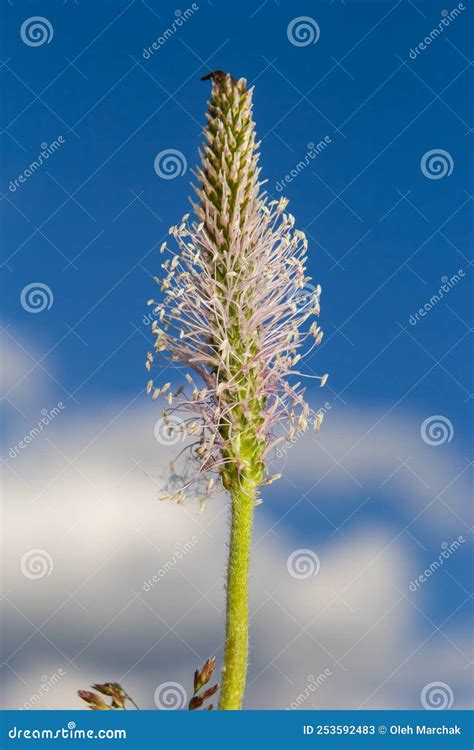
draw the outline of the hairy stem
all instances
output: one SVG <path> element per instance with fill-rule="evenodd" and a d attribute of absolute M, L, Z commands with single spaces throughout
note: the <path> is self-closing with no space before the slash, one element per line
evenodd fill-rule
<path fill-rule="evenodd" d="M 237 710 L 241 708 L 245 686 L 248 656 L 248 584 L 253 515 L 256 487 L 255 482 L 245 480 L 231 490 L 231 532 L 227 576 L 226 634 L 222 683 L 219 705 L 220 710 Z"/>

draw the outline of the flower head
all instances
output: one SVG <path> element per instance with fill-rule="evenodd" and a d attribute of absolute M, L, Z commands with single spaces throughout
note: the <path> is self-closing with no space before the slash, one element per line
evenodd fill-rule
<path fill-rule="evenodd" d="M 150 300 L 157 317 L 151 330 L 156 334 L 155 352 L 146 355 L 149 372 L 161 357 L 186 369 L 186 384 L 173 391 L 169 383 L 157 387 L 151 378 L 146 386 L 153 399 L 163 395 L 168 403 L 163 418 L 170 421 L 170 429 L 180 429 L 192 441 L 189 447 L 195 466 L 192 477 L 185 479 L 173 497 L 181 503 L 191 482 L 197 481 L 204 497 L 211 492 L 219 475 L 225 488 L 249 482 L 256 486 L 270 480 L 266 466 L 275 444 L 308 427 L 309 408 L 304 399 L 304 387 L 292 381 L 302 374 L 298 368 L 307 339 L 319 345 L 323 334 L 315 322 L 307 324 L 308 319 L 319 314 L 320 287 L 311 287 L 306 273 L 307 241 L 303 232 L 294 229 L 294 217 L 286 211 L 287 200 L 270 200 L 260 179 L 259 157 L 252 111 L 252 89 L 248 89 L 245 79 L 236 80 L 221 70 L 206 76 L 212 79 L 212 90 L 199 166 L 196 171 L 197 185 L 193 185 L 197 200 L 191 201 L 195 218 L 184 215 L 180 224 L 169 229 L 177 245 L 162 265 L 164 276 L 157 280 L 164 295 L 161 301 Z M 176 428 L 176 416 L 182 420 Z"/>
<path fill-rule="evenodd" d="M 118 683 L 106 683 L 102 684 L 95 684 L 92 686 L 100 695 L 89 691 L 79 690 L 78 693 L 79 697 L 87 703 L 92 710 L 102 710 L 125 709 L 125 704 L 127 700 L 131 700 Z M 111 698 L 111 702 L 107 703 L 102 694 Z"/>

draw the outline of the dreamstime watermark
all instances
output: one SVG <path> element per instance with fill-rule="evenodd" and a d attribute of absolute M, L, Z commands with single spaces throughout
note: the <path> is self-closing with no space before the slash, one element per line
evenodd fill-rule
<path fill-rule="evenodd" d="M 174 415 L 167 415 L 166 418 L 161 418 L 155 423 L 154 430 L 154 436 L 157 442 L 166 446 L 172 446 L 184 441 L 187 436 L 186 426 L 183 420 Z"/>
<path fill-rule="evenodd" d="M 319 300 L 320 293 L 320 289 L 311 283 L 307 282 L 302 286 L 296 285 L 292 285 L 285 296 L 286 302 L 290 304 L 294 302 L 300 307 L 311 306 L 314 302 L 316 296 Z"/>
<path fill-rule="evenodd" d="M 444 415 L 432 415 L 425 419 L 421 425 L 420 432 L 423 442 L 431 446 L 438 446 L 451 442 L 454 434 L 454 427 L 451 421 Z"/>
<path fill-rule="evenodd" d="M 331 138 L 327 135 L 317 143 L 309 142 L 307 145 L 308 150 L 304 158 L 298 162 L 296 166 L 291 171 L 285 175 L 283 179 L 275 183 L 275 190 L 278 192 L 282 192 L 285 186 L 289 184 L 306 169 L 313 160 L 332 143 Z"/>
<path fill-rule="evenodd" d="M 179 683 L 170 681 L 160 684 L 156 689 L 154 695 L 154 702 L 158 709 L 163 710 L 180 710 L 185 708 L 187 703 L 187 694 L 185 688 Z"/>
<path fill-rule="evenodd" d="M 409 57 L 414 60 L 444 32 L 445 28 L 449 27 L 452 22 L 457 19 L 466 8 L 461 1 L 453 10 L 449 11 L 445 9 L 441 11 L 441 19 L 437 26 L 433 28 L 429 34 L 417 45 L 413 48 L 410 48 Z"/>
<path fill-rule="evenodd" d="M 320 27 L 314 18 L 307 16 L 300 16 L 291 20 L 287 28 L 287 38 L 292 45 L 299 47 L 304 47 L 317 43 L 320 37 Z"/>
<path fill-rule="evenodd" d="M 193 2 L 184 12 L 179 9 L 175 10 L 175 18 L 172 23 L 150 46 L 143 49 L 142 55 L 145 60 L 150 59 L 153 54 L 166 44 L 167 41 L 172 38 L 177 31 L 190 19 L 199 8 L 197 3 Z"/>
<path fill-rule="evenodd" d="M 464 537 L 461 534 L 457 539 L 450 543 L 444 542 L 441 545 L 442 551 L 437 559 L 433 560 L 423 573 L 413 580 L 410 580 L 409 588 L 413 593 L 444 565 L 445 560 L 448 560 L 466 541 Z"/>
<path fill-rule="evenodd" d="M 24 553 L 20 561 L 20 568 L 23 575 L 30 580 L 34 580 L 50 576 L 53 570 L 53 560 L 50 554 L 45 549 L 31 549 Z"/>
<path fill-rule="evenodd" d="M 25 20 L 22 24 L 20 30 L 20 35 L 23 42 L 27 45 L 33 47 L 38 47 L 51 42 L 53 38 L 54 34 L 53 26 L 47 18 L 39 16 L 33 16 Z"/>
<path fill-rule="evenodd" d="M 428 151 L 422 156 L 420 163 L 420 167 L 423 174 L 426 178 L 433 180 L 438 180 L 451 175 L 454 167 L 454 162 L 450 153 L 444 149 L 436 148 Z"/>
<path fill-rule="evenodd" d="M 410 315 L 409 321 L 410 325 L 414 326 L 434 308 L 451 290 L 466 275 L 463 269 L 459 269 L 456 273 L 449 277 L 445 275 L 440 278 L 442 283 L 437 293 L 436 293 L 414 314 Z"/>
<path fill-rule="evenodd" d="M 21 305 L 26 312 L 35 314 L 51 308 L 54 301 L 54 295 L 50 287 L 46 284 L 42 282 L 32 282 L 23 288 L 20 295 L 20 301 Z"/>
<path fill-rule="evenodd" d="M 186 540 L 184 544 L 178 543 L 176 551 L 172 555 L 157 572 L 153 574 L 153 576 L 144 582 L 142 587 L 144 592 L 148 592 L 162 579 L 192 550 L 199 540 L 197 536 L 193 535 L 190 539 Z"/>
<path fill-rule="evenodd" d="M 151 313 L 148 313 L 144 315 L 142 321 L 143 325 L 148 326 L 150 326 L 158 317 L 158 311 L 156 314 L 153 310 Z"/>
<path fill-rule="evenodd" d="M 276 447 L 274 457 L 280 459 L 286 456 L 288 450 L 305 434 L 305 430 L 302 427 L 294 431 L 291 435 Z M 326 401 L 322 407 L 315 412 L 312 412 L 308 421 L 313 427 L 314 431 L 318 431 L 325 415 L 332 407 L 330 403 Z"/>
<path fill-rule="evenodd" d="M 65 143 L 65 137 L 61 135 L 49 144 L 45 142 L 41 143 L 41 150 L 37 157 L 30 163 L 28 167 L 24 169 L 22 173 L 12 180 L 10 180 L 9 187 L 10 192 L 14 192 L 32 176 L 49 158 L 53 154 Z"/>
<path fill-rule="evenodd" d="M 167 180 L 175 179 L 177 177 L 183 176 L 187 170 L 187 161 L 185 155 L 180 151 L 176 149 L 165 149 L 157 154 L 154 161 L 154 169 L 156 174 L 161 178 Z"/>
<path fill-rule="evenodd" d="M 312 675 L 308 675 L 307 679 L 308 681 L 306 686 L 303 692 L 299 694 L 296 698 L 285 710 L 297 710 L 314 694 L 316 690 L 322 686 L 333 673 L 327 668 L 317 676 Z"/>
<path fill-rule="evenodd" d="M 452 688 L 447 684 L 443 682 L 431 682 L 424 686 L 420 694 L 420 701 L 425 710 L 446 710 L 452 707 L 454 699 L 454 694 Z"/>
<path fill-rule="evenodd" d="M 24 435 L 23 439 L 9 450 L 9 457 L 14 458 L 32 442 L 44 429 L 47 426 L 66 408 L 63 402 L 58 402 L 58 405 L 49 410 L 45 408 L 41 410 L 42 417 L 38 422 L 28 433 Z"/>
<path fill-rule="evenodd" d="M 12 740 L 65 740 L 69 739 L 76 740 L 88 740 L 92 739 L 105 740 L 127 740 L 127 730 L 114 728 L 86 729 L 77 728 L 75 721 L 69 721 L 65 727 L 51 729 L 46 727 L 39 728 L 35 727 L 31 728 L 25 728 L 14 725 L 8 731 L 8 737 Z M 47 747 L 43 743 L 42 747 Z"/>
<path fill-rule="evenodd" d="M 50 676 L 46 675 L 42 675 L 40 679 L 41 683 L 36 692 L 31 695 L 25 703 L 21 706 L 19 710 L 32 710 L 36 708 L 36 704 L 66 675 L 66 671 L 59 667 L 58 670 Z"/>
<path fill-rule="evenodd" d="M 320 570 L 320 561 L 318 556 L 313 550 L 302 548 L 294 551 L 288 556 L 287 563 L 287 570 L 292 577 L 301 580 L 316 576 Z"/>

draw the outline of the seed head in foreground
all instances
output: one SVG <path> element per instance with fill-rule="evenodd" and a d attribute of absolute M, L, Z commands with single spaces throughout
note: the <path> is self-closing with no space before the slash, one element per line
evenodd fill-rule
<path fill-rule="evenodd" d="M 306 273 L 307 241 L 303 232 L 294 229 L 294 217 L 286 212 L 287 200 L 270 200 L 260 179 L 259 155 L 252 112 L 252 89 L 248 89 L 245 79 L 237 80 L 220 70 L 205 76 L 213 82 L 199 164 L 196 171 L 195 199 L 191 201 L 195 217 L 183 216 L 180 224 L 169 229 L 177 249 L 160 248 L 170 254 L 162 265 L 164 273 L 157 281 L 163 294 L 162 301 L 148 300 L 156 315 L 152 330 L 156 337 L 154 353 L 148 352 L 146 366 L 149 372 L 165 360 L 187 371 L 175 391 L 169 382 L 157 387 L 151 378 L 146 387 L 153 399 L 162 396 L 168 401 L 163 417 L 173 431 L 179 428 L 192 442 L 184 449 L 192 455 L 193 469 L 174 493 L 165 497 L 181 503 L 194 483 L 202 499 L 219 487 L 219 477 L 225 489 L 250 484 L 256 487 L 271 480 L 265 467 L 276 445 L 308 427 L 309 409 L 298 377 L 304 375 L 299 369 L 308 338 L 313 342 L 310 350 L 321 342 L 322 332 L 314 319 L 319 313 L 320 286 L 312 287 Z M 177 416 L 182 420 L 176 429 Z M 328 377 L 320 378 L 322 386 Z"/>

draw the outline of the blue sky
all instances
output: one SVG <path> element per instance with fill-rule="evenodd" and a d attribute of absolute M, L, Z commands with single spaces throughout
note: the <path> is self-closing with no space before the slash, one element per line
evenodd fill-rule
<path fill-rule="evenodd" d="M 471 2 L 420 52 L 409 55 L 456 5 L 433 1 L 240 2 L 232 11 L 229 3 L 205 0 L 148 60 L 142 55 L 177 19 L 175 4 L 166 1 L 12 2 L 2 10 L 2 86 L 9 88 L 2 107 L 2 296 L 6 343 L 30 361 L 25 385 L 40 377 L 48 381 L 50 401 L 15 403 L 15 388 L 4 405 L 8 446 L 23 434 L 45 405 L 66 402 L 69 418 L 80 420 L 92 411 L 144 401 L 144 359 L 151 337 L 143 320 L 161 260 L 158 250 L 170 227 L 188 210 L 189 182 L 200 142 L 209 85 L 199 79 L 211 69 L 222 69 L 255 83 L 255 118 L 261 143 L 261 164 L 269 193 L 308 155 L 308 144 L 328 139 L 330 143 L 284 188 L 299 227 L 309 234 L 309 273 L 322 287 L 321 320 L 326 340 L 308 362 L 311 372 L 331 373 L 325 392 L 309 390 L 316 409 L 327 399 L 332 405 L 311 460 L 317 472 L 324 445 L 324 430 L 333 417 L 342 428 L 346 412 L 383 441 L 386 415 L 410 425 L 407 446 L 420 442 L 420 424 L 433 415 L 441 415 L 453 428 L 453 439 L 440 446 L 419 445 L 421 458 L 447 461 L 446 486 L 465 470 L 472 435 L 471 276 L 469 255 L 472 244 L 472 73 L 469 64 L 472 17 Z M 324 545 L 332 532 L 352 514 L 347 530 L 372 521 L 396 532 L 417 513 L 401 509 L 400 487 L 385 482 L 388 472 L 380 478 L 344 485 L 344 502 L 338 503 L 340 488 L 323 481 L 316 490 L 307 476 L 296 487 L 310 495 L 287 520 L 302 539 Z M 425 611 L 440 624 L 462 599 L 456 585 L 440 575 L 436 594 Z M 184 175 L 162 180 L 154 170 L 155 155 L 170 148 L 180 151 L 188 164 Z M 430 561 L 444 538 L 420 517 L 410 529 L 422 545 L 415 549 L 421 560 Z M 49 309 L 35 315 L 19 303 L 23 288 L 37 282 L 48 285 L 54 300 Z M 25 45 L 19 30 L 31 16 L 47 17 L 53 32 L 48 44 Z M 314 43 L 298 47 L 288 39 L 288 24 L 296 17 L 309 17 L 320 38 Z M 61 138 L 65 141 L 46 162 L 14 191 L 9 186 L 39 154 L 43 145 Z M 437 293 L 444 278 L 461 272 L 460 280 L 414 326 L 409 319 Z M 439 151 L 448 175 L 426 175 L 421 167 L 425 153 Z M 294 477 L 279 484 L 277 510 L 269 510 L 270 518 L 279 522 L 285 497 L 295 493 Z M 466 551 L 451 560 L 451 571 L 465 587 L 470 583 Z M 333 500 L 313 524 L 320 491 Z M 468 533 L 469 514 L 459 519 L 451 537 Z M 432 501 L 434 489 L 420 486 L 420 498 Z M 374 491 L 377 501 L 364 504 L 365 497 Z M 457 616 L 464 622 L 466 607 Z"/>
<path fill-rule="evenodd" d="M 242 3 L 238 14 L 230 14 L 226 3 L 204 4 L 149 61 L 141 54 L 174 20 L 174 5 L 160 2 L 158 17 L 145 4 L 120 2 L 85 3 L 49 3 L 54 41 L 37 48 L 24 45 L 17 31 L 25 14 L 26 6 L 8 8 L 7 66 L 2 72 L 10 93 L 4 109 L 10 138 L 4 133 L 4 191 L 18 210 L 4 204 L 7 268 L 3 267 L 9 318 L 47 347 L 55 344 L 71 325 L 87 346 L 70 333 L 53 353 L 66 364 L 59 379 L 71 393 L 132 333 L 132 322 L 142 331 L 143 303 L 155 290 L 147 275 L 158 272 L 159 258 L 156 248 L 169 226 L 187 210 L 190 172 L 174 180 L 161 181 L 152 169 L 156 153 L 168 148 L 179 149 L 194 166 L 209 86 L 198 78 L 215 66 L 256 81 L 255 115 L 262 144 L 262 165 L 270 190 L 307 154 L 307 144 L 330 136 L 331 143 L 285 191 L 299 224 L 311 234 L 311 272 L 323 288 L 323 317 L 328 343 L 315 355 L 331 373 L 331 388 L 337 393 L 399 333 L 393 344 L 345 392 L 355 398 L 393 400 L 427 370 L 431 361 L 421 344 L 438 360 L 465 334 L 469 310 L 469 284 L 462 284 L 448 300 L 456 315 L 442 305 L 405 336 L 399 329 L 440 286 L 440 278 L 467 267 L 471 157 L 469 74 L 466 59 L 470 22 L 469 8 L 414 62 L 408 53 L 440 20 L 443 3 L 384 3 L 318 3 L 316 16 L 322 33 L 317 44 L 299 48 L 289 43 L 285 32 L 295 10 L 293 5 Z M 141 377 L 144 339 L 138 334 L 80 389 L 80 402 L 102 396 L 105 382 L 109 394 L 133 393 Z M 464 410 L 465 391 L 435 368 L 431 376 L 406 396 L 406 403 L 429 409 Z M 44 315 L 31 316 L 16 304 L 22 287 L 36 279 L 48 284 L 54 292 L 54 306 Z M 7 185 L 37 157 L 43 142 L 50 143 L 62 134 L 66 142 L 42 169 L 12 195 Z M 448 150 L 455 164 L 451 175 L 441 180 L 426 180 L 420 169 L 420 157 L 433 147 Z M 466 343 L 464 339 L 443 362 L 466 389 Z M 314 13 L 314 3 L 299 4 L 299 15 Z M 28 3 L 28 12 L 40 14 L 38 3 Z"/>

